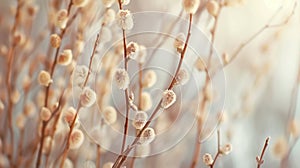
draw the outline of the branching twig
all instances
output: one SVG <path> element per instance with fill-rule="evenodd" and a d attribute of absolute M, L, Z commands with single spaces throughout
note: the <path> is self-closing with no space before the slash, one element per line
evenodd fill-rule
<path fill-rule="evenodd" d="M 249 44 L 254 40 L 261 34 L 268 29 L 273 28 L 275 28 L 280 27 L 285 25 L 289 22 L 293 15 L 294 15 L 297 4 L 297 1 L 295 1 L 292 11 L 287 18 L 280 23 L 276 24 L 273 24 L 271 23 L 276 15 L 278 14 L 279 10 L 281 10 L 281 8 L 279 8 L 277 12 L 274 13 L 274 14 L 266 24 L 255 33 L 251 36 L 250 37 L 249 39 L 242 43 L 240 45 L 232 55 L 228 61 L 223 64 L 225 65 L 221 65 L 217 68 L 215 73 L 222 69 L 226 67 L 233 62 L 242 50 Z"/>
<path fill-rule="evenodd" d="M 217 133 L 217 141 L 218 149 L 217 153 L 214 158 L 213 161 L 213 162 L 210 166 L 210 168 L 213 168 L 216 162 L 216 161 L 222 152 L 221 152 L 220 137 L 220 130 L 218 130 Z"/>
<path fill-rule="evenodd" d="M 39 168 L 41 160 L 42 150 L 44 142 L 44 138 L 45 130 L 47 126 L 48 122 L 47 121 L 43 121 L 42 124 L 42 129 L 41 133 L 40 144 L 37 156 L 36 167 L 37 168 Z M 56 50 L 55 55 L 52 66 L 51 65 L 50 75 L 52 79 L 56 67 L 57 61 L 57 57 L 58 57 L 61 46 L 61 44 Z M 46 88 L 45 94 L 44 107 L 48 107 L 48 101 L 51 84 L 51 82 Z M 68 16 L 70 12 L 73 4 L 72 1 L 73 0 L 70 0 L 67 10 L 67 12 Z M 61 30 L 60 37 L 62 40 L 65 34 L 66 30 L 69 27 L 65 27 L 67 28 Z M 73 20 L 70 21 L 73 22 Z"/>
<path fill-rule="evenodd" d="M 77 107 L 75 115 L 72 122 L 70 126 L 70 130 L 68 135 L 67 137 L 66 146 L 63 151 L 60 166 L 60 168 L 62 168 L 64 167 L 64 163 L 67 157 L 70 147 L 70 141 L 71 135 L 75 125 L 76 120 L 78 116 L 80 110 L 82 106 L 81 105 L 79 100 Z M 88 70 L 88 73 L 84 81 L 84 83 L 82 87 L 83 89 L 86 86 L 92 70 L 92 62 L 94 58 L 96 51 L 97 48 L 100 42 L 100 35 L 102 34 L 103 26 L 104 26 L 102 23 L 99 33 L 97 35 L 94 45 L 92 53 L 90 58 Z"/>
<path fill-rule="evenodd" d="M 119 155 L 115 162 L 113 166 L 113 168 L 121 167 L 130 152 L 136 145 L 138 141 L 141 136 L 143 131 L 150 125 L 153 119 L 159 111 L 162 100 L 163 99 L 161 99 L 150 117 L 143 128 L 141 129 L 139 133 L 131 144 L 131 145 L 127 147 L 127 148 L 124 152 Z M 188 44 L 191 34 L 192 19 L 193 15 L 191 14 L 189 14 L 189 23 L 188 32 L 184 47 L 182 52 L 181 53 L 180 60 L 177 67 L 176 71 L 170 84 L 168 88 L 168 90 L 172 89 L 174 86 L 176 80 L 175 78 L 177 75 L 180 69 L 186 52 Z"/>
<path fill-rule="evenodd" d="M 261 155 L 256 157 L 257 164 L 257 168 L 260 168 L 261 166 L 264 162 L 263 157 L 269 144 L 270 138 L 271 137 L 267 137 L 267 140 L 266 138 L 265 143 L 261 153 Z"/>

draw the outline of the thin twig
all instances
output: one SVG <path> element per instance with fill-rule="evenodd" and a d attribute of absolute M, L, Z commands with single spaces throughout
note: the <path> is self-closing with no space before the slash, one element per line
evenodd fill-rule
<path fill-rule="evenodd" d="M 257 164 L 257 168 L 260 168 L 261 166 L 264 162 L 263 157 L 269 144 L 270 138 L 271 137 L 267 137 L 265 141 L 265 143 L 261 153 L 261 155 L 256 157 Z"/>
<path fill-rule="evenodd" d="M 45 130 L 47 126 L 48 122 L 44 121 L 42 123 L 42 131 L 40 140 L 40 144 L 38 152 L 36 164 L 36 168 L 39 168 L 40 166 L 41 158 L 42 154 L 42 150 L 44 142 L 44 138 Z M 54 59 L 51 67 L 50 74 L 51 78 L 53 78 L 53 75 L 56 67 L 58 55 L 61 47 L 61 44 L 56 50 Z M 44 103 L 44 107 L 48 107 L 49 92 L 50 92 L 51 83 L 46 87 Z M 67 14 L 69 15 L 73 4 L 72 1 L 73 0 L 70 0 L 69 5 L 68 3 Z M 60 37 L 62 40 L 65 34 L 66 30 L 69 27 L 65 27 L 67 28 L 61 30 Z M 73 22 L 73 20 L 70 21 Z"/>
<path fill-rule="evenodd" d="M 126 143 L 127 136 L 128 132 L 129 112 L 130 107 L 129 100 L 129 92 L 127 87 L 124 92 L 125 98 L 125 108 L 126 112 L 124 127 L 123 137 L 122 141 L 121 152 L 119 153 L 122 153 L 124 151 Z M 126 37 L 126 33 L 124 29 L 122 29 L 123 40 L 124 62 L 124 68 L 127 72 L 128 68 L 128 64 L 127 51 Z M 119 8 L 121 11 L 123 8 L 121 0 L 118 0 Z"/>
<path fill-rule="evenodd" d="M 217 133 L 217 143 L 218 147 L 217 145 L 218 148 L 217 153 L 214 158 L 213 161 L 213 162 L 210 166 L 210 168 L 213 168 L 216 162 L 216 161 L 222 152 L 221 151 L 220 136 L 220 130 L 218 130 Z"/>
<path fill-rule="evenodd" d="M 7 94 L 8 100 L 7 112 L 8 118 L 8 126 L 9 128 L 11 148 L 9 154 L 8 152 L 8 156 L 10 163 L 10 164 L 13 168 L 14 147 L 14 141 L 13 122 L 13 110 L 12 93 L 13 87 L 11 82 L 12 80 L 12 71 L 14 60 L 15 54 L 15 50 L 17 43 L 16 45 L 13 39 L 12 42 L 11 47 L 9 50 L 7 60 L 8 67 L 8 71 L 6 80 L 7 90 L 8 96 Z M 17 21 L 19 20 L 21 7 L 23 6 L 24 2 L 23 2 L 20 0 L 17 1 L 17 6 L 16 13 L 14 17 L 14 21 L 13 26 L 11 32 L 11 37 L 13 37 L 15 33 L 19 22 Z"/>
<path fill-rule="evenodd" d="M 295 12 L 296 7 L 297 5 L 297 1 L 295 1 L 292 11 L 287 18 L 280 23 L 276 24 L 273 24 L 271 23 L 275 17 L 282 8 L 280 8 L 272 15 L 270 19 L 267 23 L 249 38 L 244 42 L 240 44 L 240 45 L 232 55 L 228 61 L 223 64 L 225 65 L 220 65 L 214 73 L 214 74 L 220 70 L 226 67 L 232 63 L 237 57 L 243 49 L 253 41 L 261 34 L 268 29 L 273 28 L 275 28 L 283 26 L 287 24 L 291 19 Z"/>
<path fill-rule="evenodd" d="M 81 107 L 80 100 L 77 105 L 77 107 L 76 111 L 75 116 L 70 126 L 70 130 L 68 135 L 67 137 L 66 146 L 63 151 L 60 166 L 60 168 L 62 168 L 64 167 L 64 163 L 67 157 L 70 147 L 70 141 L 71 135 L 75 125 L 75 122 L 78 116 L 80 110 L 82 106 Z M 100 38 L 102 33 L 103 27 L 103 23 L 100 28 L 99 33 L 97 35 L 94 45 L 92 53 L 90 58 L 88 70 L 88 73 L 84 81 L 84 83 L 82 87 L 83 89 L 86 86 L 92 70 L 92 62 L 94 58 L 96 51 L 97 48 L 100 42 Z"/>
<path fill-rule="evenodd" d="M 215 17 L 213 18 L 215 19 L 212 30 L 211 31 L 211 39 L 210 50 L 208 58 L 208 63 L 207 67 L 210 67 L 212 57 L 213 53 L 213 48 L 214 50 L 213 46 L 215 42 L 216 34 L 215 36 L 218 25 L 219 17 L 221 13 L 223 5 L 221 4 L 220 3 L 220 8 L 217 13 Z"/>
<path fill-rule="evenodd" d="M 203 95 L 205 95 L 205 89 L 208 87 L 210 79 L 209 78 L 209 70 L 211 65 L 211 61 L 213 53 L 213 47 L 215 42 L 217 26 L 218 26 L 219 16 L 220 16 L 223 5 L 221 4 L 220 3 L 220 8 L 218 11 L 218 12 L 214 18 L 215 19 L 213 27 L 211 31 L 211 41 L 209 53 L 208 58 L 208 64 L 206 68 L 206 73 L 205 84 L 202 90 Z M 197 165 L 199 161 L 199 158 L 201 149 L 201 145 L 198 141 L 201 135 L 201 131 L 203 123 L 201 115 L 201 114 L 198 115 L 197 124 L 197 125 L 196 144 L 193 156 L 193 159 L 190 168 L 195 168 Z M 200 110 L 197 112 L 202 113 L 200 112 L 204 113 L 202 115 L 205 116 L 205 110 L 208 99 L 206 96 L 204 96 L 200 106 Z"/>
<path fill-rule="evenodd" d="M 119 155 L 114 163 L 113 168 L 121 167 L 131 150 L 135 147 L 141 136 L 143 131 L 150 125 L 153 119 L 156 115 L 160 109 L 160 104 L 161 106 L 162 99 L 161 99 L 150 117 L 143 128 L 141 129 L 139 133 L 131 144 L 131 145 L 127 147 L 127 148 L 124 152 Z M 180 60 L 177 67 L 176 71 L 170 84 L 168 88 L 168 90 L 172 89 L 174 86 L 176 80 L 175 78 L 177 75 L 180 69 L 186 52 L 188 44 L 191 34 L 192 19 L 193 15 L 191 14 L 189 14 L 189 23 L 188 32 L 184 47 L 182 52 L 181 53 Z"/>

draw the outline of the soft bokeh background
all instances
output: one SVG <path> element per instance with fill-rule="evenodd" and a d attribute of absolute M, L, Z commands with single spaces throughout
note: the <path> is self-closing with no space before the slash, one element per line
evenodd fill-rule
<path fill-rule="evenodd" d="M 255 157 L 260 154 L 266 137 L 270 136 L 271 140 L 265 156 L 263 167 L 280 167 L 281 158 L 276 157 L 276 153 L 272 152 L 275 144 L 281 138 L 285 138 L 288 143 L 288 149 L 293 143 L 293 138 L 288 134 L 289 113 L 295 113 L 295 120 L 300 124 L 300 102 L 297 95 L 293 96 L 293 89 L 296 84 L 300 62 L 300 19 L 299 0 L 298 5 L 288 23 L 280 27 L 267 29 L 242 50 L 235 61 L 224 69 L 225 79 L 225 96 L 224 109 L 225 121 L 219 125 L 222 144 L 231 143 L 233 147 L 232 153 L 217 160 L 216 167 L 240 167 L 247 168 L 256 167 Z M 215 49 L 219 56 L 224 52 L 231 54 L 244 42 L 268 22 L 273 15 L 277 13 L 271 24 L 281 23 L 289 16 L 293 9 L 295 0 L 244 0 L 243 2 L 223 9 L 219 21 L 216 36 Z M 191 162 L 195 140 L 195 127 L 175 147 L 163 153 L 136 161 L 136 167 L 188 167 Z M 131 4 L 125 7 L 133 12 L 158 11 L 178 16 L 181 10 L 181 1 L 167 0 L 154 0 L 150 1 L 144 0 L 131 0 Z M 10 11 L 9 5 L 14 5 L 15 1 L 0 0 L 1 26 L 0 43 L 6 43 L 8 38 L 5 29 L 6 23 L 11 21 L 5 17 Z M 212 24 L 212 19 L 205 10 L 194 20 L 198 22 L 194 26 L 200 30 L 210 39 L 210 28 Z M 46 21 L 47 5 L 42 1 L 36 1 L 40 5 L 40 11 L 34 26 L 36 30 L 32 31 L 33 36 L 35 31 L 41 30 Z M 215 154 L 217 147 L 216 131 L 211 137 L 202 144 L 201 156 L 205 153 Z M 296 142 L 291 151 L 288 167 L 299 167 L 300 142 Z M 164 21 L 157 17 L 157 23 L 155 19 L 151 20 L 135 19 L 136 23 L 150 22 L 156 24 Z M 95 28 L 90 28 L 86 25 L 87 29 L 86 36 L 94 36 Z M 103 162 L 112 161 L 112 155 L 103 156 Z M 295 99 L 296 107 L 294 111 L 290 111 L 290 106 Z M 143 41 L 149 45 L 153 41 L 141 38 L 136 41 Z M 170 20 L 166 18 L 165 25 L 171 24 Z M 205 167 L 200 157 L 200 167 Z M 80 60 L 86 63 L 87 60 Z M 5 71 L 1 68 L 1 73 Z M 4 91 L 3 86 L 0 91 Z"/>

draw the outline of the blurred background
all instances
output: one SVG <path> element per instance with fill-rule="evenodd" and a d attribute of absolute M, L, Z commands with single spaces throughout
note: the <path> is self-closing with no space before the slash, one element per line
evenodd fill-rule
<path fill-rule="evenodd" d="M 210 153 L 213 157 L 217 151 L 217 129 L 220 130 L 221 145 L 232 144 L 232 150 L 230 154 L 219 157 L 214 167 L 241 167 L 248 168 L 257 166 L 256 156 L 260 155 L 266 138 L 271 137 L 269 145 L 265 153 L 263 167 L 299 167 L 300 144 L 299 140 L 300 130 L 300 103 L 298 99 L 300 76 L 300 13 L 298 0 L 227 0 L 229 5 L 223 6 L 218 19 L 218 23 L 215 33 L 214 51 L 213 60 L 216 65 L 221 65 L 224 60 L 223 56 L 225 52 L 230 57 L 242 46 L 241 50 L 233 61 L 217 74 L 211 89 L 222 90 L 216 93 L 222 98 L 216 105 L 212 104 L 209 114 L 210 118 L 206 120 L 207 125 L 205 138 L 201 138 L 201 150 L 198 167 L 205 167 L 201 157 L 206 153 Z M 167 110 L 168 121 L 162 132 L 164 136 L 154 142 L 148 157 L 135 159 L 135 167 L 189 167 L 194 154 L 197 124 L 193 114 L 197 111 L 193 100 L 200 100 L 202 96 L 197 94 L 203 86 L 204 74 L 196 71 L 194 65 L 197 58 L 207 61 L 207 53 L 211 40 L 211 30 L 216 19 L 209 14 L 206 8 L 207 0 L 202 0 L 194 18 L 191 39 L 187 56 L 183 66 L 190 72 L 191 78 L 185 87 L 181 87 L 176 90 L 179 105 Z M 13 114 L 15 141 L 15 151 L 20 138 L 20 133 L 18 129 L 18 115 L 24 111 L 24 106 L 30 102 L 34 103 L 36 110 L 35 116 L 27 120 L 26 130 L 35 130 L 25 132 L 23 150 L 24 167 L 35 167 L 36 151 L 30 156 L 24 155 L 30 149 L 29 142 L 38 137 L 36 131 L 40 122 L 38 113 L 41 106 L 37 102 L 39 91 L 44 89 L 36 83 L 39 70 L 49 67 L 53 58 L 46 54 L 48 49 L 50 34 L 60 30 L 53 27 L 51 17 L 55 11 L 52 5 L 55 1 L 30 0 L 24 4 L 34 4 L 38 11 L 31 20 L 26 13 L 25 6 L 17 30 L 23 33 L 30 41 L 30 46 L 18 48 L 15 56 L 14 75 L 14 81 L 11 85 L 19 91 L 19 100 L 14 105 Z M 146 46 L 148 55 L 146 69 L 153 69 L 157 73 L 158 81 L 154 88 L 148 90 L 152 98 L 153 106 L 150 111 L 154 108 L 159 96 L 167 85 L 175 69 L 178 58 L 173 47 L 173 42 L 179 32 L 186 34 L 188 23 L 188 15 L 182 10 L 182 1 L 166 0 L 132 0 L 124 8 L 133 12 L 134 28 L 128 32 L 128 41 L 135 41 Z M 88 160 L 96 163 L 96 144 L 104 147 L 100 168 L 107 162 L 113 162 L 118 155 L 114 154 L 120 150 L 124 116 L 124 95 L 111 84 L 111 80 L 107 80 L 111 93 L 109 98 L 102 101 L 114 106 L 118 112 L 118 121 L 111 127 L 106 129 L 106 133 L 113 138 L 104 141 L 105 135 L 98 136 L 94 134 L 98 120 L 102 120 L 101 116 L 95 113 L 94 118 L 89 111 L 103 111 L 101 102 L 91 110 L 87 109 L 79 115 L 81 124 L 85 134 L 85 141 L 80 149 L 70 151 L 69 156 L 74 168 L 86 166 Z M 65 48 L 72 48 L 74 60 L 78 57 L 77 62 L 71 69 L 80 64 L 88 65 L 90 55 L 105 8 L 102 1 L 95 1 L 82 8 L 72 8 L 72 15 L 79 9 L 79 14 L 68 31 L 63 42 Z M 17 4 L 17 0 L 0 0 L 0 58 L 1 74 L 0 79 L 1 97 L 1 141 L 7 140 L 5 126 L 7 103 L 5 77 L 8 72 L 6 59 L 12 39 L 10 35 Z M 95 61 L 96 70 L 91 85 L 99 95 L 103 94 L 102 87 L 97 83 L 103 84 L 103 65 L 111 63 L 106 61 L 104 57 L 117 50 L 117 44 L 121 42 L 122 35 L 119 27 L 114 24 L 108 28 L 111 32 L 106 43 L 101 45 Z M 59 75 L 73 72 L 59 66 L 55 73 L 57 82 L 62 79 L 66 82 L 61 86 L 57 83 L 52 87 L 58 90 L 50 101 L 54 103 L 58 100 L 59 92 L 72 80 L 71 75 Z M 9 167 L 6 148 L 10 148 L 5 142 L 6 146 L 1 145 L 0 167 Z M 79 97 L 76 88 L 73 87 L 67 100 L 67 104 L 76 106 Z M 27 98 L 21 88 L 26 76 L 30 76 L 32 86 Z M 131 87 L 138 83 L 137 79 L 138 66 L 132 62 L 130 73 L 133 81 Z M 62 151 L 52 149 L 54 154 L 50 155 L 50 162 L 56 162 L 54 153 L 58 155 Z M 68 0 L 60 2 L 59 8 L 67 8 Z M 77 41 L 81 41 L 84 49 L 77 52 Z M 122 67 L 122 60 L 118 59 L 113 63 L 118 67 Z M 117 12 L 119 7 L 115 2 L 111 8 Z M 33 158 L 33 163 L 25 164 L 28 158 Z M 157 37 L 161 34 L 166 34 L 166 39 Z M 16 70 L 23 65 L 25 70 Z M 163 41 L 162 45 L 157 49 L 157 45 Z M 129 168 L 130 159 L 125 165 Z M 222 120 L 217 117 L 223 113 Z M 59 130 L 57 134 L 66 134 Z M 164 113 L 159 115 L 164 118 Z M 54 163 L 49 166 L 55 167 Z"/>

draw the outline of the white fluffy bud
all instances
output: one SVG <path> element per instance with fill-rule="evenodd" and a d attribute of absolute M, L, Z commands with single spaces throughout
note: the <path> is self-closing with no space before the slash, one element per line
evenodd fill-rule
<path fill-rule="evenodd" d="M 147 70 L 143 75 L 143 79 L 142 83 L 143 87 L 148 88 L 152 87 L 156 82 L 157 81 L 157 77 L 155 71 L 151 70 Z"/>
<path fill-rule="evenodd" d="M 104 14 L 103 18 L 102 23 L 107 26 L 111 25 L 111 23 L 115 20 L 116 14 L 114 10 L 112 9 L 108 9 Z"/>
<path fill-rule="evenodd" d="M 139 53 L 139 45 L 135 42 L 129 42 L 127 45 L 127 51 L 126 49 L 127 53 L 127 57 L 131 58 L 132 59 L 136 59 Z"/>
<path fill-rule="evenodd" d="M 227 154 L 231 153 L 232 149 L 232 145 L 231 144 L 228 144 L 224 145 L 222 148 L 221 146 L 221 150 L 220 148 L 222 154 L 229 155 Z"/>
<path fill-rule="evenodd" d="M 76 66 L 75 70 L 73 72 L 73 83 L 74 85 L 82 87 L 88 74 L 89 68 L 84 65 L 78 65 L 80 66 Z"/>
<path fill-rule="evenodd" d="M 114 77 L 114 81 L 117 87 L 120 89 L 124 90 L 128 88 L 130 81 L 129 76 L 126 70 L 124 69 L 117 69 L 115 72 Z"/>
<path fill-rule="evenodd" d="M 206 68 L 205 63 L 201 58 L 197 58 L 197 61 L 196 59 L 194 66 L 195 64 L 195 68 L 199 71 L 204 71 Z"/>
<path fill-rule="evenodd" d="M 178 53 L 181 53 L 183 50 L 185 42 L 184 39 L 185 41 L 185 35 L 182 33 L 180 33 L 180 35 L 179 33 L 175 39 L 174 43 L 174 47 Z"/>
<path fill-rule="evenodd" d="M 42 107 L 40 114 L 41 119 L 44 121 L 48 121 L 50 118 L 52 113 L 51 112 L 48 108 L 44 107 Z"/>
<path fill-rule="evenodd" d="M 49 72 L 43 70 L 41 71 L 40 72 L 38 76 L 38 81 L 40 85 L 45 86 L 49 86 L 49 84 L 53 82 L 51 78 L 51 76 Z"/>
<path fill-rule="evenodd" d="M 64 52 L 60 54 L 57 61 L 58 64 L 63 65 L 65 66 L 70 64 L 72 61 L 73 53 L 72 55 L 72 50 L 68 49 L 66 49 L 63 51 Z"/>
<path fill-rule="evenodd" d="M 151 95 L 147 92 L 142 92 L 141 98 L 141 102 L 140 106 L 141 110 L 145 111 L 149 110 L 152 106 L 152 102 Z"/>
<path fill-rule="evenodd" d="M 58 28 L 63 29 L 65 29 L 68 21 L 68 13 L 66 9 L 60 9 L 62 10 L 58 11 L 56 18 L 55 24 Z"/>
<path fill-rule="evenodd" d="M 203 162 L 206 166 L 210 166 L 213 162 L 214 161 L 211 155 L 212 154 L 207 153 L 203 155 Z"/>
<path fill-rule="evenodd" d="M 77 129 L 74 129 L 71 134 L 69 144 L 70 142 L 70 149 L 78 149 L 83 143 L 84 139 L 84 135 L 81 130 Z"/>
<path fill-rule="evenodd" d="M 50 39 L 50 44 L 53 48 L 57 48 L 60 47 L 61 43 L 61 37 L 57 34 L 51 34 Z"/>
<path fill-rule="evenodd" d="M 186 72 L 188 71 L 184 69 L 180 69 L 175 79 L 176 79 L 175 84 L 178 85 L 178 84 L 181 85 L 185 85 L 188 81 L 190 77 L 188 72 Z"/>
<path fill-rule="evenodd" d="M 139 47 L 139 52 L 137 57 L 136 60 L 138 63 L 143 64 L 145 62 L 147 54 L 147 50 L 145 46 L 141 45 Z"/>
<path fill-rule="evenodd" d="M 188 13 L 194 14 L 197 10 L 200 4 L 200 0 L 183 0 L 183 6 L 184 10 Z"/>
<path fill-rule="evenodd" d="M 71 125 L 73 121 L 75 118 L 76 113 L 76 109 L 72 107 L 69 107 L 65 112 L 63 116 L 64 121 L 68 123 L 68 125 Z M 75 125 L 78 125 L 79 124 L 78 120 L 78 116 L 75 121 Z"/>
<path fill-rule="evenodd" d="M 83 107 L 88 107 L 92 106 L 95 102 L 97 97 L 96 98 L 96 93 L 91 89 L 89 87 L 85 87 L 82 92 L 80 96 L 80 102 Z"/>
<path fill-rule="evenodd" d="M 142 133 L 140 138 L 139 143 L 144 145 L 149 144 L 154 140 L 156 135 L 154 129 L 149 127 L 145 129 Z"/>
<path fill-rule="evenodd" d="M 109 125 L 115 123 L 117 119 L 117 113 L 114 107 L 110 106 L 106 106 L 108 107 L 105 107 L 102 113 L 104 120 L 106 123 L 107 124 Z"/>
<path fill-rule="evenodd" d="M 165 90 L 163 93 L 162 98 L 161 107 L 165 109 L 169 107 L 175 103 L 176 99 L 176 94 L 171 90 Z"/>
<path fill-rule="evenodd" d="M 116 16 L 116 20 L 118 25 L 123 29 L 125 30 L 129 30 L 133 28 L 133 20 L 131 12 L 128 10 L 119 10 L 119 11 Z"/>
<path fill-rule="evenodd" d="M 215 15 L 216 17 L 219 11 L 219 9 L 220 7 L 218 2 L 214 0 L 211 0 L 207 2 L 206 7 L 207 10 L 209 14 L 215 17 Z"/>
<path fill-rule="evenodd" d="M 145 125 L 147 121 L 148 117 L 147 113 L 143 111 L 138 111 L 135 115 L 134 119 L 132 125 L 133 123 L 133 126 L 137 129 L 142 129 Z"/>

